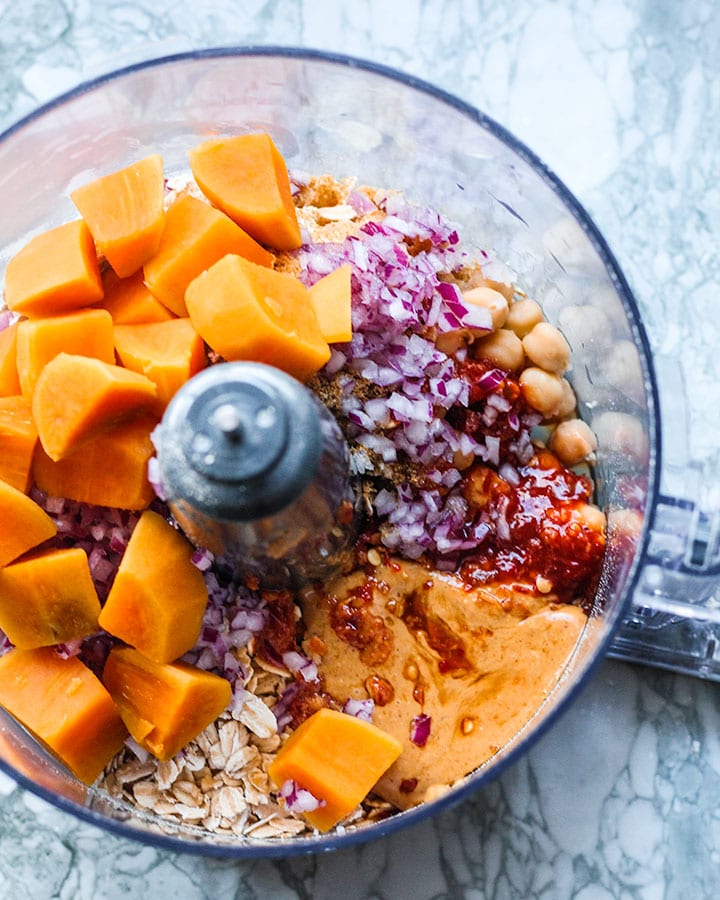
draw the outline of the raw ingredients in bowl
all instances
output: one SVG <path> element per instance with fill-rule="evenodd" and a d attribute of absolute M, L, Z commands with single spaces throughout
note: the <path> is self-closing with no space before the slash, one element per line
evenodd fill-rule
<path fill-rule="evenodd" d="M 33 240 L 7 267 L 0 347 L 0 563 L 0 623 L 6 633 L 0 667 L 6 669 L 0 700 L 84 779 L 117 798 L 187 826 L 264 838 L 366 822 L 435 797 L 491 757 L 530 720 L 561 674 L 586 621 L 604 549 L 604 515 L 592 502 L 593 433 L 575 416 L 575 399 L 569 382 L 570 348 L 535 302 L 515 290 L 487 254 L 467 255 L 457 230 L 437 212 L 413 206 L 400 194 L 326 176 L 289 176 L 268 135 L 209 141 L 190 153 L 192 173 L 164 182 L 156 156 L 83 188 L 73 196 L 84 218 Z M 336 416 L 350 445 L 362 523 L 351 568 L 329 584 L 314 585 L 297 595 L 230 583 L 207 550 L 192 548 L 168 520 L 151 444 L 151 432 L 175 390 L 203 366 L 234 357 L 272 362 L 305 381 Z M 50 707 L 32 715 L 15 684 L 28 679 L 47 690 L 62 662 L 88 673 L 66 725 L 59 726 Z M 80 550 L 72 583 L 84 591 L 53 592 L 63 553 Z M 19 585 L 29 585 L 36 635 L 20 622 Z M 91 746 L 101 724 L 109 739 L 96 757 L 77 763 L 77 746 Z M 128 222 L 112 219 L 119 191 Z M 257 172 L 249 192 L 244 173 Z"/>

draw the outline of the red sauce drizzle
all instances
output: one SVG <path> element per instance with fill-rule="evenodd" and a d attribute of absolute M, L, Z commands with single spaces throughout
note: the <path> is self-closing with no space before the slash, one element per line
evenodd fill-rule
<path fill-rule="evenodd" d="M 403 610 L 401 617 L 408 629 L 416 634 L 424 632 L 428 645 L 439 655 L 438 668 L 442 674 L 464 671 L 471 668 L 462 640 L 437 616 L 428 615 L 425 604 L 419 591 L 415 591 L 405 597 Z M 425 586 L 426 590 L 433 586 L 429 581 Z M 423 703 L 425 696 L 417 702 Z"/>
<path fill-rule="evenodd" d="M 604 534 L 585 523 L 579 513 L 592 497 L 592 482 L 588 477 L 576 474 L 561 465 L 551 453 L 541 450 L 528 465 L 518 467 L 519 483 L 513 486 L 498 476 L 484 481 L 482 490 L 488 494 L 488 503 L 476 514 L 475 523 L 487 522 L 491 529 L 476 551 L 465 558 L 460 574 L 472 584 L 498 580 L 534 582 L 538 575 L 548 580 L 561 601 L 570 602 L 589 599 L 594 589 L 605 545 Z"/>
<path fill-rule="evenodd" d="M 292 594 L 286 591 L 264 592 L 262 595 L 267 604 L 268 614 L 265 626 L 256 638 L 256 654 L 270 664 L 283 666 L 282 656 L 285 652 L 298 650 L 297 639 L 297 621 L 295 611 L 295 605 Z"/>
<path fill-rule="evenodd" d="M 341 639 L 359 651 L 361 660 L 369 666 L 379 665 L 389 658 L 393 645 L 392 634 L 381 617 L 376 615 L 371 608 L 375 583 L 374 579 L 368 578 L 358 587 L 353 590 L 344 598 L 330 597 L 329 615 L 331 627 Z"/>

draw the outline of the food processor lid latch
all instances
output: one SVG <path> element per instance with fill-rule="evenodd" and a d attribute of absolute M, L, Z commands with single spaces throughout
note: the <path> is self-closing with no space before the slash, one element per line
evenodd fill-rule
<path fill-rule="evenodd" d="M 617 631 L 609 652 L 610 657 L 655 666 L 720 682 L 720 486 L 710 464 L 694 459 L 688 441 L 686 391 L 679 363 L 675 358 L 655 357 L 656 372 L 660 385 L 663 458 L 659 493 L 650 525 L 648 545 L 629 613 Z"/>

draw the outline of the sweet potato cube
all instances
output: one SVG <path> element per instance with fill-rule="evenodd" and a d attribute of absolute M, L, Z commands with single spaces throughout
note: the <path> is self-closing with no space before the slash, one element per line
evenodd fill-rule
<path fill-rule="evenodd" d="M 60 353 L 44 367 L 36 384 L 32 399 L 32 411 L 39 438 L 44 450 L 51 459 L 57 460 L 67 455 L 88 441 L 110 430 L 116 425 L 152 408 L 157 400 L 157 388 L 149 378 L 121 367 L 105 363 L 100 360 L 73 354 Z"/>
<path fill-rule="evenodd" d="M 56 534 L 57 530 L 55 523 L 38 504 L 24 493 L 4 481 L 0 481 L 0 567 L 4 566 L 32 548 L 36 547 Z"/>
<path fill-rule="evenodd" d="M 92 579 L 86 553 L 80 547 L 64 549 L 56 549 L 30 555 L 0 569 L 0 626 L 12 643 L 21 649 L 30 649 L 72 641 L 97 631 L 97 622 L 100 611 L 100 604 Z"/>
<path fill-rule="evenodd" d="M 187 316 L 185 293 L 188 284 L 202 272 L 228 253 L 238 254 L 264 266 L 272 265 L 272 255 L 247 234 L 227 216 L 207 203 L 190 195 L 184 195 L 173 202 L 167 211 L 165 228 L 158 251 L 144 266 L 145 282 L 153 295 L 178 316 Z"/>
<path fill-rule="evenodd" d="M 18 321 L 0 331 L 0 397 L 18 395 L 21 391 L 17 367 L 16 353 Z"/>
<path fill-rule="evenodd" d="M 221 677 L 184 663 L 160 664 L 152 661 L 130 647 L 117 647 L 111 651 L 103 672 L 103 681 L 116 703 L 131 735 L 137 742 L 160 760 L 169 760 L 219 716 L 230 702 L 232 693 L 229 682 Z"/>
<path fill-rule="evenodd" d="M 32 416 L 30 401 L 22 396 L 0 397 L 0 478 L 20 491 L 27 493 L 30 487 L 33 455 L 37 440 L 37 433 Z"/>
<path fill-rule="evenodd" d="M 379 779 L 400 755 L 403 746 L 397 739 L 368 722 L 334 710 L 323 708 L 314 713 L 297 728 L 278 752 L 267 772 L 279 788 L 288 780 L 294 781 L 299 787 L 308 791 L 322 803 L 317 809 L 303 814 L 312 825 L 322 831 L 326 831 L 351 812 L 367 795 Z"/>
<path fill-rule="evenodd" d="M 351 268 L 349 264 L 344 264 L 315 283 L 309 290 L 309 295 L 321 332 L 328 343 L 347 342 L 352 339 L 351 306 Z"/>
<path fill-rule="evenodd" d="M 122 169 L 101 177 L 74 190 L 70 196 L 86 223 L 98 248 L 119 276 L 124 277 L 134 274 L 155 253 L 160 241 L 165 220 L 163 162 L 159 155 L 153 154 Z"/>
<path fill-rule="evenodd" d="M 196 182 L 208 199 L 262 244 L 280 250 L 290 250 L 301 246 L 301 236 L 285 161 L 270 136 L 264 132 L 211 139 L 190 150 L 190 164 Z"/>
<path fill-rule="evenodd" d="M 101 309 L 85 309 L 62 315 L 23 321 L 18 323 L 17 346 L 17 365 L 22 393 L 28 396 L 32 394 L 40 374 L 45 365 L 62 352 L 95 358 L 114 365 L 113 323 L 110 313 Z"/>
<path fill-rule="evenodd" d="M 104 297 L 99 306 L 109 312 L 115 325 L 140 324 L 167 321 L 174 317 L 170 310 L 156 299 L 144 282 L 144 275 L 142 270 L 126 278 L 119 278 L 112 269 L 107 269 L 103 274 Z"/>
<path fill-rule="evenodd" d="M 204 342 L 194 329 L 189 318 L 176 318 L 165 322 L 131 325 L 116 325 L 114 330 L 116 351 L 123 366 L 146 376 L 157 386 L 159 407 L 163 410 L 180 387 L 193 375 L 202 369 L 206 363 Z"/>
<path fill-rule="evenodd" d="M 33 461 L 33 476 L 38 487 L 50 495 L 102 506 L 133 510 L 146 509 L 156 495 L 148 479 L 148 462 L 155 452 L 150 436 L 157 423 L 155 418 L 143 417 L 119 426 L 80 447 L 60 460 L 54 461 L 45 453 L 41 445 L 37 444 Z"/>
<path fill-rule="evenodd" d="M 38 738 L 83 782 L 91 785 L 127 739 L 127 730 L 109 693 L 97 677 L 76 657 L 62 659 L 53 648 L 45 647 L 31 650 L 13 649 L 0 658 L 0 704 Z"/>
<path fill-rule="evenodd" d="M 99 619 L 100 627 L 134 647 L 150 659 L 159 663 L 171 662 L 192 648 L 199 636 L 208 597 L 207 590 L 202 574 L 191 561 L 193 546 L 158 513 L 145 510 L 132 533 Z"/>
<path fill-rule="evenodd" d="M 292 275 L 267 269 L 235 255 L 228 255 L 208 269 L 191 283 L 186 293 L 188 312 L 196 330 L 210 346 L 226 360 L 250 360 L 275 366 L 303 381 L 314 374 L 330 359 L 330 349 L 322 334 L 305 286 Z"/>
<path fill-rule="evenodd" d="M 32 317 L 57 314 L 91 305 L 102 298 L 102 285 L 94 242 L 85 222 L 81 218 L 34 236 L 8 263 L 5 274 L 5 300 L 8 308 Z"/>

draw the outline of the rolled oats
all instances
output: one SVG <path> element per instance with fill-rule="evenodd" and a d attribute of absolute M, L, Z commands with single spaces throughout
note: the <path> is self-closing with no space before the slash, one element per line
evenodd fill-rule
<path fill-rule="evenodd" d="M 174 758 L 167 761 L 160 761 L 157 766 L 156 773 L 156 782 L 159 788 L 164 791 L 172 786 L 179 774 L 180 768 Z"/>
<path fill-rule="evenodd" d="M 271 709 L 257 696 L 250 694 L 245 699 L 244 703 L 238 712 L 233 714 L 237 719 L 256 735 L 261 738 L 268 738 L 277 732 L 277 721 Z"/>
<path fill-rule="evenodd" d="M 247 811 L 247 803 L 241 789 L 225 786 L 217 791 L 210 801 L 211 815 L 226 819 L 231 822 Z"/>
<path fill-rule="evenodd" d="M 158 805 L 161 800 L 161 794 L 155 782 L 151 781 L 141 781 L 134 785 L 132 791 L 135 800 L 141 808 L 158 811 Z"/>

